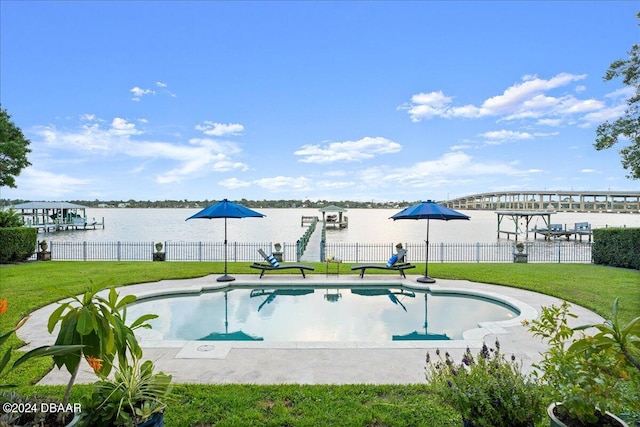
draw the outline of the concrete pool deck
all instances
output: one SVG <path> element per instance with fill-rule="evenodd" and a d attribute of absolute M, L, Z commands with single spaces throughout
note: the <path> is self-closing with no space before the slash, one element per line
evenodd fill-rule
<path fill-rule="evenodd" d="M 140 343 L 144 352 L 144 358 L 153 360 L 159 370 L 172 375 L 175 383 L 248 384 L 411 384 L 424 382 L 425 355 L 427 351 L 447 351 L 458 361 L 467 346 L 475 353 L 481 348 L 483 341 L 492 346 L 498 337 L 503 353 L 521 358 L 525 370 L 531 369 L 531 364 L 539 360 L 545 346 L 527 331 L 520 321 L 537 317 L 541 307 L 561 303 L 560 299 L 537 293 L 514 288 L 459 280 L 438 279 L 436 283 L 428 286 L 433 291 L 461 291 L 469 293 L 484 293 L 517 307 L 521 313 L 519 317 L 510 321 L 482 324 L 482 328 L 466 331 L 463 340 L 440 341 L 334 342 L 203 341 L 165 341 L 140 337 Z M 300 276 L 268 274 L 261 280 L 255 275 L 237 275 L 234 284 L 284 287 L 348 285 L 359 286 L 407 286 L 417 288 L 423 286 L 415 281 L 418 275 L 408 275 L 406 280 L 392 275 L 367 275 L 364 280 L 355 275 L 337 276 L 311 275 L 303 280 Z M 142 298 L 161 293 L 196 293 L 202 290 L 217 288 L 222 285 L 215 280 L 218 274 L 200 278 L 180 280 L 167 280 L 118 288 L 120 295 L 133 294 Z M 27 322 L 18 332 L 18 336 L 28 344 L 20 350 L 27 350 L 43 345 L 53 345 L 56 336 L 47 332 L 48 317 L 59 304 L 53 304 L 35 311 Z M 571 322 L 572 326 L 603 322 L 602 318 L 589 310 L 573 304 L 571 310 L 578 317 Z M 69 377 L 68 371 L 55 368 L 41 380 L 39 384 L 67 384 Z M 87 364 L 83 363 L 76 379 L 78 383 L 92 383 L 97 378 Z"/>

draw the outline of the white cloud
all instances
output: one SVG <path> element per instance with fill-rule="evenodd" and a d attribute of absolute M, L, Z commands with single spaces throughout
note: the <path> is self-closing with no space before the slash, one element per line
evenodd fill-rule
<path fill-rule="evenodd" d="M 206 138 L 194 138 L 189 140 L 187 144 L 162 141 L 147 140 L 140 136 L 145 133 L 136 128 L 135 124 L 118 117 L 114 118 L 108 128 L 101 125 L 99 119 L 92 117 L 92 121 L 81 123 L 77 130 L 59 130 L 52 126 L 36 129 L 36 135 L 40 136 L 45 145 L 59 151 L 69 150 L 76 155 L 99 152 L 111 156 L 122 156 L 147 160 L 161 160 L 168 165 L 166 171 L 157 173 L 156 181 L 160 183 L 171 183 L 193 178 L 212 172 L 225 172 L 233 170 L 247 171 L 249 166 L 232 158 L 242 151 L 237 144 L 230 142 L 221 142 Z"/>
<path fill-rule="evenodd" d="M 479 106 L 473 105 L 453 106 L 453 97 L 445 95 L 442 91 L 426 93 L 422 93 L 412 96 L 410 103 L 402 105 L 398 108 L 407 110 L 412 121 L 417 122 L 435 117 L 452 118 L 460 117 L 467 118 L 476 118 L 496 116 L 504 120 L 571 114 L 594 110 L 603 107 L 601 102 L 593 100 L 580 100 L 571 95 L 559 97 L 549 96 L 546 93 L 587 77 L 583 74 L 579 75 L 567 73 L 560 73 L 549 79 L 542 79 L 536 76 L 527 75 L 523 77 L 521 83 L 517 83 L 506 89 L 502 94 L 490 97 Z"/>
<path fill-rule="evenodd" d="M 207 135 L 215 136 L 236 135 L 241 135 L 244 131 L 244 126 L 240 124 L 234 123 L 225 124 L 209 121 L 205 121 L 203 125 L 196 125 L 194 129 L 201 131 Z"/>
<path fill-rule="evenodd" d="M 135 128 L 135 124 L 129 123 L 126 119 L 116 117 L 112 120 L 110 132 L 114 135 L 122 135 L 120 136 L 129 135 L 138 135 L 143 133 Z"/>
<path fill-rule="evenodd" d="M 580 127 L 587 127 L 596 126 L 607 121 L 612 121 L 624 115 L 627 108 L 626 103 L 622 103 L 617 105 L 597 111 L 592 112 L 587 114 L 582 118 L 583 122 Z"/>
<path fill-rule="evenodd" d="M 137 86 L 134 87 L 129 90 L 133 93 L 132 101 L 136 101 L 136 102 L 140 101 L 143 96 L 148 95 L 155 95 L 156 93 L 154 90 L 150 89 L 143 89 Z"/>
<path fill-rule="evenodd" d="M 145 89 L 135 86 L 129 90 L 133 94 L 132 101 L 137 102 L 141 101 L 142 97 L 149 95 L 156 95 L 159 93 L 152 89 L 149 88 Z M 169 90 L 167 84 L 163 82 L 155 81 L 155 86 L 160 89 L 160 94 L 168 95 L 175 98 L 177 96 Z"/>
<path fill-rule="evenodd" d="M 549 126 L 552 127 L 556 127 L 560 126 L 563 122 L 563 119 L 559 118 L 551 119 L 552 118 L 548 118 L 546 119 L 542 119 L 535 122 L 539 125 Z"/>
<path fill-rule="evenodd" d="M 624 87 L 616 90 L 612 92 L 605 95 L 606 98 L 619 99 L 625 99 L 625 100 L 635 95 L 637 91 L 637 89 L 631 86 L 626 86 Z"/>
<path fill-rule="evenodd" d="M 230 178 L 222 180 L 218 182 L 219 185 L 229 189 L 235 189 L 239 188 L 248 187 L 252 185 L 253 184 L 249 181 L 245 181 L 239 180 L 240 179 L 233 177 L 235 178 Z"/>
<path fill-rule="evenodd" d="M 448 185 L 461 185 L 475 182 L 480 176 L 513 176 L 521 173 L 511 165 L 494 161 L 477 160 L 465 153 L 459 151 L 446 153 L 438 159 L 419 162 L 397 169 L 392 170 L 382 167 L 371 168 L 361 171 L 357 175 L 362 182 L 367 183 L 372 189 L 391 185 L 398 188 L 411 189 L 442 187 Z"/>
<path fill-rule="evenodd" d="M 44 199 L 64 198 L 65 195 L 72 194 L 83 191 L 87 186 L 91 184 L 91 180 L 85 179 L 75 178 L 66 174 L 58 173 L 54 173 L 35 167 L 28 167 L 17 178 L 19 184 L 19 188 L 26 193 L 38 195 Z"/>
<path fill-rule="evenodd" d="M 294 154 L 301 157 L 299 161 L 305 163 L 313 163 L 322 164 L 336 162 L 357 162 L 372 158 L 381 155 L 399 152 L 402 148 L 400 144 L 382 137 L 365 137 L 357 141 L 333 142 L 323 145 L 316 145 L 310 144 L 304 145 L 301 149 L 294 152 Z"/>
<path fill-rule="evenodd" d="M 598 172 L 594 169 L 585 168 L 580 170 L 581 173 L 586 173 L 588 174 Z"/>
<path fill-rule="evenodd" d="M 320 180 L 315 182 L 316 187 L 322 189 L 339 189 L 348 188 L 354 186 L 354 181 L 346 181 L 324 180 Z"/>
<path fill-rule="evenodd" d="M 308 189 L 312 181 L 304 176 L 294 177 L 277 176 L 273 177 L 258 179 L 253 181 L 253 184 L 273 192 L 286 192 L 296 190 Z"/>
<path fill-rule="evenodd" d="M 485 139 L 487 144 L 500 144 L 511 141 L 528 140 L 535 138 L 533 135 L 527 132 L 521 132 L 505 130 L 485 132 L 479 135 Z"/>

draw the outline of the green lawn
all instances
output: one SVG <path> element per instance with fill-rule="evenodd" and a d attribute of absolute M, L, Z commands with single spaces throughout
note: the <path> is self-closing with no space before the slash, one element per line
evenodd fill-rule
<path fill-rule="evenodd" d="M 412 386 L 398 385 L 373 386 L 365 385 L 316 386 L 298 385 L 259 386 L 233 385 L 176 385 L 176 401 L 167 411 L 167 426 L 241 426 L 245 425 L 302 426 L 329 425 L 382 426 L 432 425 L 459 426 L 462 422 L 450 408 L 438 404 L 430 394 L 426 384 Z M 82 293 L 90 281 L 107 286 L 119 286 L 168 279 L 194 278 L 222 272 L 222 263 L 78 262 L 37 262 L 17 265 L 0 266 L 0 297 L 8 300 L 9 310 L 0 317 L 0 331 L 5 331 L 22 317 L 35 309 L 72 294 Z M 431 276 L 444 279 L 461 279 L 516 287 L 549 294 L 589 308 L 603 316 L 610 316 L 614 297 L 620 297 L 620 315 L 625 322 L 640 314 L 640 272 L 584 264 L 431 264 L 429 272 Z M 31 386 L 52 366 L 50 361 L 41 360 L 30 363 L 5 380 L 20 384 L 21 393 L 62 397 L 63 387 Z M 247 263 L 229 263 L 229 273 L 234 274 L 257 274 Z M 90 386 L 74 386 L 73 400 L 88 392 Z M 352 274 L 347 263 L 340 266 L 340 274 Z M 317 263 L 315 272 L 324 274 L 324 264 Z"/>

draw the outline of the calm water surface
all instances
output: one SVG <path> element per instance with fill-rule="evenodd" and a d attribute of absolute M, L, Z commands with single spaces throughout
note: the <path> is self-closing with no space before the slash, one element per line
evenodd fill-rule
<path fill-rule="evenodd" d="M 409 334 L 412 339 L 424 339 L 427 332 L 431 339 L 462 339 L 462 332 L 477 327 L 478 322 L 508 320 L 516 317 L 517 313 L 497 303 L 468 296 L 436 295 L 399 288 L 390 289 L 374 288 L 368 289 L 342 287 L 338 289 L 236 289 L 145 301 L 128 308 L 127 316 L 132 320 L 145 313 L 158 313 L 160 317 L 150 322 L 153 329 L 142 331 L 145 338 L 170 340 L 219 340 L 239 331 L 265 341 L 390 341 Z"/>
<path fill-rule="evenodd" d="M 87 209 L 87 218 L 105 221 L 105 228 L 80 232 L 74 231 L 40 234 L 38 239 L 60 241 L 224 241 L 224 219 L 202 219 L 184 220 L 201 209 L 112 209 Z M 373 243 L 402 242 L 423 242 L 426 236 L 426 221 L 403 220 L 395 221 L 388 218 L 401 209 L 349 209 L 345 214 L 349 220 L 349 227 L 345 229 L 327 229 L 328 242 Z M 301 226 L 301 216 L 322 216 L 316 209 L 255 209 L 267 216 L 263 218 L 227 219 L 228 240 L 240 242 L 271 242 L 294 243 L 302 236 L 306 228 Z M 430 221 L 430 242 L 460 243 L 493 242 L 497 240 L 497 215 L 492 211 L 460 211 L 472 217 L 470 221 Z M 551 216 L 552 223 L 563 223 L 572 229 L 574 222 L 588 222 L 595 228 L 610 226 L 640 227 L 640 214 L 582 213 L 558 213 Z M 544 223 L 534 219 L 531 225 L 542 227 Z M 507 230 L 514 229 L 511 220 L 504 219 L 509 222 Z"/>

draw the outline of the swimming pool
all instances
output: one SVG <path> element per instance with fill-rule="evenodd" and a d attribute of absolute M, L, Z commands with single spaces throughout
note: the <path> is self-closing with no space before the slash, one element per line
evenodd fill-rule
<path fill-rule="evenodd" d="M 231 286 L 199 292 L 171 293 L 144 298 L 128 308 L 128 318 L 133 319 L 145 313 L 156 313 L 160 317 L 150 322 L 153 329 L 140 331 L 142 340 L 262 341 L 273 342 L 367 342 L 445 340 L 461 340 L 465 332 L 476 328 L 484 322 L 506 322 L 515 320 L 521 312 L 514 304 L 486 295 L 450 290 L 433 290 L 429 288 L 416 288 L 400 284 L 375 285 L 371 284 L 289 285 L 247 286 L 234 284 Z"/>

